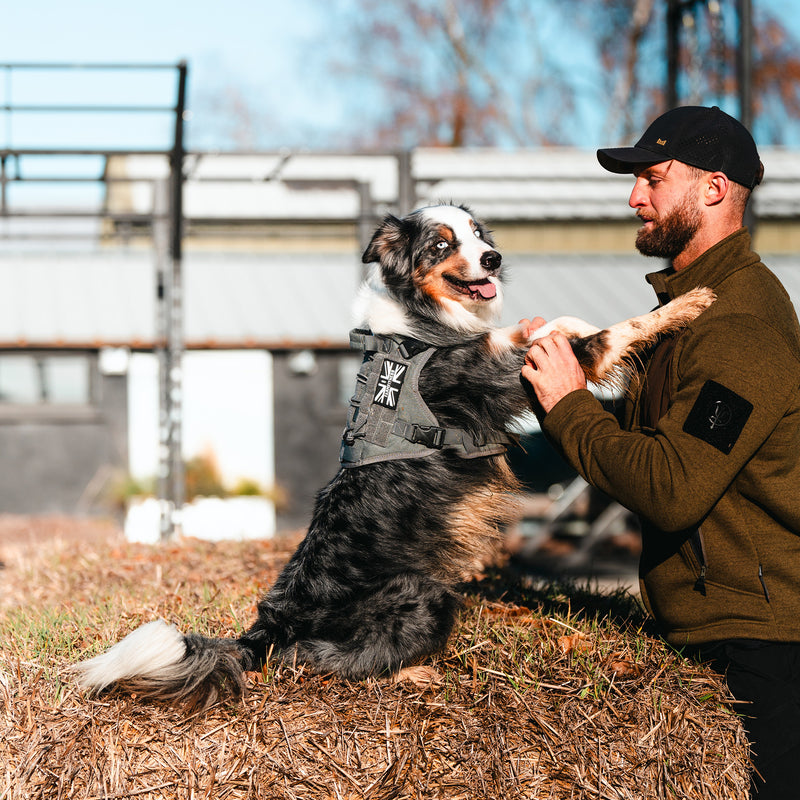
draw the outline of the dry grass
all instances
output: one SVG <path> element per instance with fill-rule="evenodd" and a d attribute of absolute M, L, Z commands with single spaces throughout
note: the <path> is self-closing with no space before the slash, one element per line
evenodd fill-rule
<path fill-rule="evenodd" d="M 621 594 L 601 597 L 575 588 L 534 588 L 499 572 L 469 587 L 461 620 L 446 652 L 432 661 L 445 680 L 426 688 L 375 681 L 354 684 L 283 667 L 252 675 L 246 701 L 217 705 L 206 714 L 188 717 L 179 709 L 139 705 L 133 697 L 83 697 L 64 677 L 63 668 L 83 655 L 96 653 L 140 623 L 161 616 L 187 630 L 231 636 L 250 623 L 259 591 L 270 584 L 291 550 L 288 543 L 186 543 L 163 548 L 131 545 L 118 540 L 62 536 L 54 540 L 19 537 L 15 548 L 4 542 L 0 618 L 0 799 L 69 798 L 209 799 L 242 798 L 465 798 L 701 798 L 730 800 L 747 796 L 746 747 L 738 718 L 726 707 L 724 689 L 713 675 L 684 661 L 643 629 L 643 619 L 633 600 Z"/>

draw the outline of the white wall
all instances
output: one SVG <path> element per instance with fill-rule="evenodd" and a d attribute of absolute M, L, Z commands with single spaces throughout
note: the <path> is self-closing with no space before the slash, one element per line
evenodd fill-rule
<path fill-rule="evenodd" d="M 274 459 L 271 355 L 263 351 L 191 351 L 184 354 L 183 403 L 183 453 L 187 459 L 211 449 L 216 456 L 224 481 L 230 485 L 240 478 L 253 479 L 263 486 L 270 487 L 274 480 Z M 137 479 L 156 475 L 158 462 L 158 365 L 155 355 L 135 353 L 131 357 L 129 367 L 129 454 L 130 472 Z"/>

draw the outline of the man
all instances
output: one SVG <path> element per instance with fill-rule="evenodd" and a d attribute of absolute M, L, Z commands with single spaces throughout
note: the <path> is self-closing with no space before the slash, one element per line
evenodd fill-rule
<path fill-rule="evenodd" d="M 661 304 L 696 286 L 709 286 L 718 299 L 679 335 L 660 342 L 633 378 L 621 423 L 592 396 L 564 335 L 554 333 L 533 343 L 522 375 L 536 393 L 543 432 L 588 481 L 640 515 L 643 545 L 640 568 L 642 598 L 670 645 L 705 659 L 725 674 L 734 697 L 748 704 L 740 707 L 754 756 L 753 794 L 760 799 L 800 797 L 795 772 L 800 761 L 800 329 L 794 307 L 780 283 L 750 248 L 750 235 L 741 223 L 751 190 L 760 182 L 764 170 L 751 135 L 739 122 L 717 108 L 680 107 L 657 118 L 634 147 L 597 150 L 598 162 L 610 172 L 633 174 L 635 181 L 629 202 L 642 222 L 635 244 L 642 254 L 669 259 L 670 267 L 648 276 Z"/>

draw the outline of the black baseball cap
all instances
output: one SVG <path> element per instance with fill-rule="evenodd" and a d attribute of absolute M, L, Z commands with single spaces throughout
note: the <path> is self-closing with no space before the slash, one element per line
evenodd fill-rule
<path fill-rule="evenodd" d="M 606 148 L 597 150 L 598 161 L 608 171 L 619 174 L 632 173 L 636 166 L 649 165 L 674 159 L 709 172 L 723 172 L 729 179 L 752 189 L 759 184 L 763 175 L 763 167 L 753 139 L 746 127 L 718 107 L 684 106 L 667 111 L 652 123 L 634 147 Z"/>

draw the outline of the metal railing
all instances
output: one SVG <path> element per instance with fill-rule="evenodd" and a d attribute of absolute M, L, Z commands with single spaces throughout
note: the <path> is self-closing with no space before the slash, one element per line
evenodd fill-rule
<path fill-rule="evenodd" d="M 12 208 L 8 196 L 9 186 L 18 183 L 95 183 L 119 180 L 107 175 L 23 175 L 21 163 L 27 158 L 44 157 L 101 158 L 106 172 L 109 157 L 117 155 L 152 154 L 164 156 L 169 163 L 169 178 L 155 191 L 153 212 L 142 216 L 151 226 L 156 251 L 157 331 L 160 384 L 159 399 L 159 499 L 161 503 L 161 535 L 164 540 L 180 530 L 180 512 L 184 503 L 184 486 L 182 448 L 182 378 L 183 334 L 182 244 L 183 232 L 183 168 L 185 156 L 184 129 L 188 67 L 183 61 L 177 64 L 83 63 L 0 63 L 0 71 L 5 73 L 5 102 L 0 105 L 0 113 L 5 114 L 7 142 L 0 149 L 0 218 L 98 218 L 133 219 L 131 215 L 116 215 L 103 208 L 80 210 L 73 208 L 26 209 Z M 172 139 L 164 148 L 140 150 L 118 150 L 87 147 L 54 148 L 16 147 L 11 144 L 11 121 L 15 114 L 164 114 L 173 116 Z M 177 77 L 174 103 L 170 105 L 133 104 L 37 103 L 15 103 L 12 99 L 12 79 L 15 74 L 32 71 L 62 73 L 166 71 Z"/>

